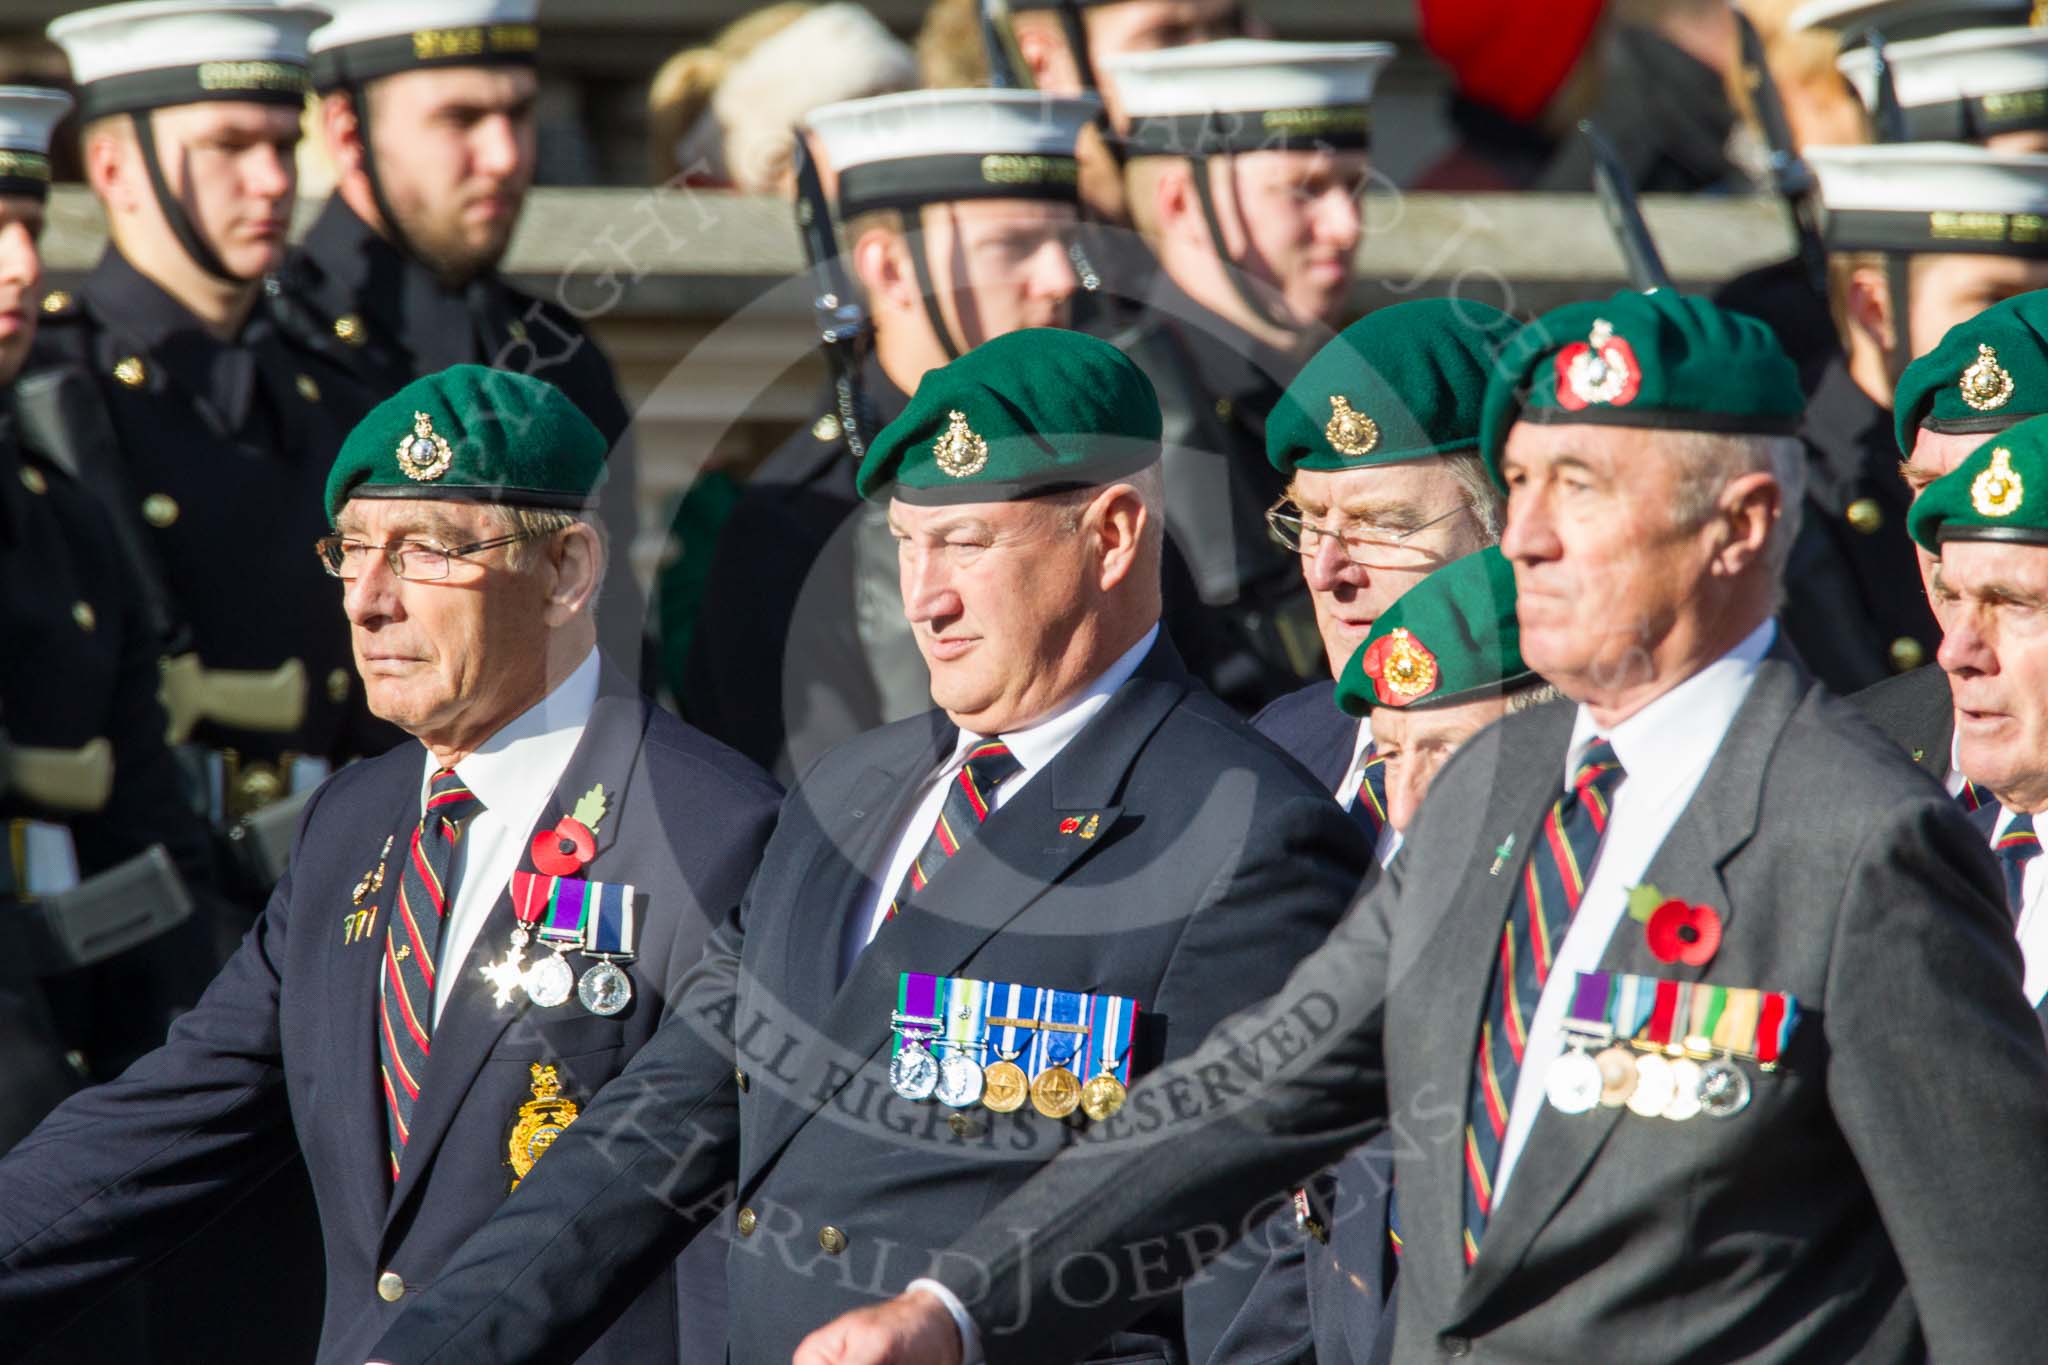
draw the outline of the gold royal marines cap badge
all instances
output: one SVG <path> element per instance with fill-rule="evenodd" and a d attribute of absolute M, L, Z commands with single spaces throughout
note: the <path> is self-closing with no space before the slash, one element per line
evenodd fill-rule
<path fill-rule="evenodd" d="M 949 412 L 949 428 L 935 443 L 933 450 L 934 457 L 941 471 L 954 478 L 968 478 L 980 472 L 987 464 L 989 451 L 986 441 L 971 430 L 964 412 L 954 410 Z"/>
<path fill-rule="evenodd" d="M 533 1063 L 531 1067 L 533 1098 L 521 1104 L 508 1141 L 508 1158 L 515 1175 L 510 1188 L 516 1189 L 545 1152 L 578 1117 L 580 1110 L 576 1101 L 563 1097 L 557 1069 L 553 1064 Z"/>
<path fill-rule="evenodd" d="M 1332 415 L 1325 429 L 1325 437 L 1333 448 L 1341 454 L 1349 456 L 1361 456 L 1369 453 L 1377 446 L 1380 436 L 1379 428 L 1373 419 L 1356 411 L 1343 395 L 1331 395 Z"/>
<path fill-rule="evenodd" d="M 1963 371 L 1957 384 L 1963 401 L 1975 411 L 1983 412 L 1995 410 L 2005 405 L 2015 393 L 2015 383 L 2011 374 L 1999 363 L 1995 348 L 1980 343 L 1978 359 Z"/>
<path fill-rule="evenodd" d="M 2000 518 L 2010 515 L 2019 509 L 2024 497 L 2024 483 L 2019 473 L 2010 466 L 2010 451 L 2003 447 L 1993 449 L 1991 464 L 1972 481 L 1971 492 L 1973 509 L 1982 516 Z"/>
<path fill-rule="evenodd" d="M 415 411 L 413 434 L 401 439 L 395 454 L 401 470 L 406 476 L 416 481 L 433 481 L 443 476 L 452 464 L 453 454 L 449 442 L 435 431 L 428 413 Z"/>

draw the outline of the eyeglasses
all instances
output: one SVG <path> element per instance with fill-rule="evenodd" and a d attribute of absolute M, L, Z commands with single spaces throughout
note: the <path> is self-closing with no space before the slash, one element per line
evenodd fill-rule
<path fill-rule="evenodd" d="M 1306 521 L 1289 498 L 1283 497 L 1264 514 L 1273 539 L 1287 550 L 1309 556 L 1318 552 L 1322 538 L 1337 538 L 1348 561 L 1363 567 L 1394 570 L 1427 567 L 1444 559 L 1439 550 L 1413 542 L 1419 533 L 1470 510 L 1463 502 L 1419 525 L 1399 530 L 1367 523 L 1354 523 L 1336 532 Z"/>
<path fill-rule="evenodd" d="M 320 538 L 315 544 L 316 553 L 328 575 L 351 582 L 359 577 L 371 554 L 381 554 L 393 575 L 407 581 L 438 581 L 448 578 L 451 560 L 535 537 L 536 532 L 520 532 L 445 549 L 420 541 L 401 540 L 380 546 L 332 535 Z"/>

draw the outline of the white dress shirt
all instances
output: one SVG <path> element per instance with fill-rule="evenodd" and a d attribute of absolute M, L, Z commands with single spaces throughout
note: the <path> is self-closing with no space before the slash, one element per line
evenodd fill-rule
<path fill-rule="evenodd" d="M 1614 931 L 1626 920 L 1628 891 L 1638 883 L 1702 780 L 1777 633 L 1775 621 L 1766 621 L 1724 656 L 1657 698 L 1606 733 L 1626 776 L 1613 795 L 1609 822 L 1582 899 L 1561 944 L 1535 1010 L 1492 1188 L 1497 1211 L 1529 1133 L 1545 1104 L 1548 1063 L 1563 1051 L 1561 1022 L 1572 995 L 1577 972 L 1598 970 Z M 1571 776 L 1588 745 L 1602 736 L 1585 707 L 1580 706 L 1567 754 L 1561 790 L 1570 790 Z"/>
<path fill-rule="evenodd" d="M 467 959 L 501 893 L 505 891 L 530 842 L 533 830 L 581 739 L 597 697 L 600 667 L 594 647 L 577 668 L 543 699 L 514 719 L 456 765 L 456 772 L 483 805 L 464 830 L 456 849 L 453 870 L 456 892 L 443 935 L 433 1001 L 433 1017 L 437 1026 L 453 986 L 468 969 Z M 420 791 L 422 810 L 436 762 L 430 752 L 425 759 Z M 501 945 L 483 944 L 485 958 L 495 961 Z"/>
<path fill-rule="evenodd" d="M 2048 855 L 2036 855 L 2023 866 L 2022 907 L 2015 931 L 2024 959 L 2024 990 L 2029 1003 L 2038 1008 L 2048 991 Z M 2012 811 L 2001 808 L 1994 827 L 1991 843 L 1993 848 L 2014 819 Z M 2037 833 L 2048 821 L 2048 816 L 2036 816 Z"/>
<path fill-rule="evenodd" d="M 1354 807 L 1364 783 L 1365 765 L 1371 754 L 1373 740 L 1369 716 L 1359 720 L 1350 764 L 1334 794 L 1340 805 L 1349 811 Z M 1402 845 L 1403 837 L 1388 821 L 1382 821 L 1375 847 L 1375 857 L 1379 866 L 1386 867 Z"/>
<path fill-rule="evenodd" d="M 1031 726 L 998 735 L 1021 765 L 1020 770 L 1001 783 L 991 801 L 991 811 L 1007 803 L 1039 771 L 1053 761 L 1075 735 L 1106 705 L 1111 695 L 1130 678 L 1158 638 L 1160 628 L 1157 624 L 1073 700 Z M 879 930 L 909 868 L 931 834 L 952 781 L 959 774 L 967 752 L 990 737 L 962 729 L 949 756 L 925 779 L 925 792 L 902 829 L 866 917 L 842 947 L 842 981 L 851 971 L 855 960 Z"/>

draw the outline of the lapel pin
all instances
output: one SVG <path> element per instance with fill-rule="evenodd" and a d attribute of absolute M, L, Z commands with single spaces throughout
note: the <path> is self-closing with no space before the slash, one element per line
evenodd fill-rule
<path fill-rule="evenodd" d="M 1069 835 L 1077 833 L 1081 827 L 1081 820 L 1077 817 L 1070 817 L 1062 818 L 1059 824 L 1059 832 L 1064 835 Z"/>
<path fill-rule="evenodd" d="M 1099 820 L 1099 814 L 1091 813 L 1088 817 L 1078 833 L 1080 838 L 1084 840 L 1092 840 L 1098 832 Z"/>
<path fill-rule="evenodd" d="M 1489 869 L 1489 876 L 1499 876 L 1512 852 L 1517 838 L 1511 832 L 1496 849 L 1493 863 Z"/>
<path fill-rule="evenodd" d="M 350 911 L 343 915 L 343 940 L 345 947 L 364 940 L 369 937 L 373 929 L 377 911 L 376 905 L 367 909 Z"/>
<path fill-rule="evenodd" d="M 387 835 L 375 867 L 365 873 L 352 890 L 351 897 L 352 903 L 359 906 L 368 898 L 380 892 L 384 881 L 386 863 L 395 839 L 394 835 Z"/>

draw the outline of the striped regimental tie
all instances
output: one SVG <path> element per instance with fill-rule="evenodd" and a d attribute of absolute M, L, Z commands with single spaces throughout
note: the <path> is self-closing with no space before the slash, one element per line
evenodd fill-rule
<path fill-rule="evenodd" d="M 2032 815 L 2024 812 L 2015 814 L 2002 833 L 1995 838 L 1992 847 L 2003 872 L 2007 904 L 2016 924 L 2024 908 L 2024 882 L 2026 863 L 2041 853 L 2042 844 L 2034 826 Z"/>
<path fill-rule="evenodd" d="M 1581 900 L 1608 822 L 1612 795 L 1625 775 L 1610 743 L 1599 738 L 1586 747 L 1568 791 L 1547 813 L 1509 908 L 1489 986 L 1468 1101 L 1464 1152 L 1466 1169 L 1463 1250 L 1467 1265 L 1475 1258 L 1491 1211 L 1493 1186 L 1532 1019 L 1557 950 Z"/>
<path fill-rule="evenodd" d="M 386 1101 L 388 1153 L 392 1178 L 397 1179 L 431 1045 L 434 989 L 447 910 L 453 895 L 451 872 L 457 842 L 466 821 L 484 807 L 452 769 L 441 769 L 431 779 L 423 815 L 403 862 L 397 912 L 387 920 L 386 951 L 380 986 L 379 1023 L 380 1081 Z"/>
<path fill-rule="evenodd" d="M 906 901 L 925 888 L 931 876 L 972 836 L 993 809 L 995 792 L 1000 783 L 1021 770 L 1022 764 L 1000 740 L 987 740 L 970 749 L 958 774 L 951 781 L 932 832 L 916 856 L 891 901 L 884 917 L 892 920 Z"/>
<path fill-rule="evenodd" d="M 1377 754 L 1375 746 L 1368 746 L 1361 772 L 1361 781 L 1351 807 L 1352 816 L 1364 830 L 1369 841 L 1376 842 L 1386 822 L 1385 758 Z"/>

